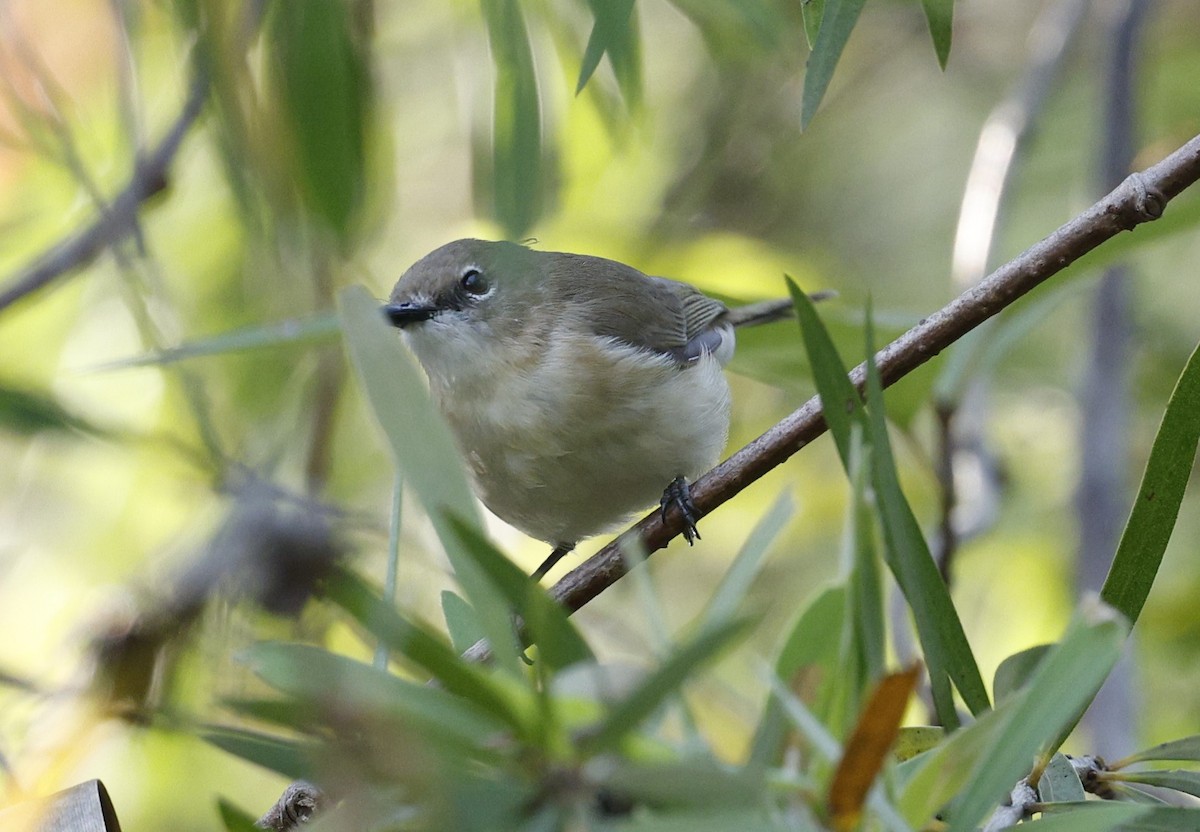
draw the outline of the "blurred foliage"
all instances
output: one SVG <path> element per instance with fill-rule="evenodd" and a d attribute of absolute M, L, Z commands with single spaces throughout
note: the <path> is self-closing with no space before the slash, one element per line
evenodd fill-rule
<path fill-rule="evenodd" d="M 570 2 L 554 1 L 188 0 L 154 3 L 13 0 L 0 6 L 0 283 L 99 215 L 177 116 L 195 76 L 210 84 L 207 105 L 131 235 L 110 253 L 0 313 L 0 641 L 0 777 L 5 802 L 102 777 L 127 829 L 241 827 L 302 773 L 340 799 L 329 828 L 853 829 L 925 827 L 938 811 L 952 830 L 975 828 L 1037 760 L 1046 829 L 1195 829 L 1194 814 L 1158 803 L 1078 803 L 1085 792 L 1143 801 L 1198 791 L 1194 768 L 1160 770 L 1160 761 L 1196 762 L 1200 720 L 1199 503 L 1186 484 L 1195 443 L 1196 328 L 1189 263 L 1200 259 L 1200 194 L 1185 194 L 1156 222 L 1101 248 L 1001 318 L 997 326 L 887 392 L 888 432 L 878 392 L 843 425 L 705 520 L 702 544 L 662 554 L 569 620 L 525 574 L 546 552 L 490 518 L 478 521 L 411 367 L 370 309 L 411 261 L 455 236 L 537 237 L 539 247 L 597 253 L 691 282 L 731 302 L 785 295 L 784 272 L 805 288 L 839 290 L 803 328 L 781 322 L 740 336 L 731 447 L 747 442 L 863 356 L 868 319 L 887 340 L 954 296 L 948 262 L 958 204 L 979 127 L 1027 62 L 1034 9 L 982 0 Z M 1076 597 L 1071 559 L 1078 388 L 1093 275 L 1120 256 L 1134 267 L 1137 325 L 1128 480 L 1179 505 L 1134 513 L 1104 597 L 1137 621 L 1138 736 L 1152 749 L 1088 770 L 1055 751 L 1088 752 L 1095 737 L 1068 734 L 1125 643 L 1126 621 Z M 1014 173 L 992 259 L 1010 257 L 1093 201 L 1107 3 L 1097 1 Z M 1200 53 L 1187 0 L 1159 0 L 1139 58 L 1138 167 L 1151 164 L 1200 130 Z M 979 518 L 957 556 L 949 593 L 929 570 L 940 506 L 930 394 L 984 377 L 992 390 L 977 427 L 998 469 L 960 482 L 959 511 Z M 406 480 L 396 604 L 386 603 L 364 574 L 383 575 L 394 461 Z M 935 685 L 911 698 L 893 669 L 922 655 Z M 468 665 L 457 653 L 480 634 L 498 647 L 494 667 Z M 365 663 L 380 642 L 392 660 L 385 669 Z M 889 601 L 900 590 L 911 606 L 914 624 Z M 533 648 L 515 640 L 514 609 Z"/>

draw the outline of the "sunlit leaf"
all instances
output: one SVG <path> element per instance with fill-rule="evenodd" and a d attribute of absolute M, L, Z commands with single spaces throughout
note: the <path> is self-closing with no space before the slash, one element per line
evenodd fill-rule
<path fill-rule="evenodd" d="M 1192 470 L 1200 437 L 1200 346 L 1191 355 L 1170 398 L 1152 448 L 1135 502 L 1101 593 L 1102 598 L 1121 612 L 1132 622 L 1136 622 L 1152 586 L 1174 527 L 1187 483 Z"/>
<path fill-rule="evenodd" d="M 868 793 L 887 759 L 911 695 L 920 674 L 921 666 L 917 664 L 908 670 L 890 675 L 881 680 L 868 700 L 845 746 L 829 787 L 828 802 L 834 829 L 849 832 L 858 826 Z"/>
<path fill-rule="evenodd" d="M 1039 800 L 1044 803 L 1085 801 L 1086 794 L 1079 777 L 1071 763 L 1062 753 L 1056 753 L 1044 770 L 1038 782 L 1038 790 Z"/>
<path fill-rule="evenodd" d="M 893 753 L 897 760 L 903 762 L 934 748 L 944 740 L 946 735 L 944 729 L 938 726 L 906 726 L 899 729 L 896 741 L 893 747 Z"/>
<path fill-rule="evenodd" d="M 801 109 L 801 129 L 806 128 L 815 114 L 826 92 L 835 68 L 866 0 L 825 0 L 820 26 L 812 52 L 808 59 L 805 76 Z"/>

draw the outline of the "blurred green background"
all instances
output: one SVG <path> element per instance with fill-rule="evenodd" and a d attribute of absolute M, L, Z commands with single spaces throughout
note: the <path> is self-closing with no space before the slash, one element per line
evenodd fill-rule
<path fill-rule="evenodd" d="M 329 331 L 236 353 L 224 333 L 327 315 L 339 287 L 362 282 L 380 299 L 413 260 L 457 236 L 535 237 L 540 248 L 604 255 L 738 301 L 783 295 L 785 271 L 808 290 L 835 288 L 840 296 L 821 307 L 848 361 L 861 358 L 862 305 L 870 295 L 881 331 L 890 338 L 955 296 L 949 263 L 959 205 L 981 124 L 1023 74 L 1042 3 L 956 2 L 953 52 L 941 71 L 918 3 L 868 3 L 815 120 L 799 130 L 806 47 L 798 3 L 637 2 L 634 11 L 640 54 L 603 60 L 582 93 L 574 92 L 593 17 L 582 1 L 253 4 L 11 0 L 0 7 L 0 284 L 86 223 L 129 181 L 135 152 L 156 145 L 181 111 L 197 61 L 208 67 L 212 95 L 141 217 L 140 236 L 0 313 L 0 674 L 0 742 L 8 790 L 51 791 L 97 775 L 107 784 L 126 829 L 213 829 L 216 815 L 177 813 L 223 796 L 265 810 L 285 784 L 181 731 L 113 720 L 87 697 L 90 645 L 103 634 L 119 633 L 209 541 L 250 474 L 341 507 L 359 568 L 382 579 L 392 476 L 386 449 Z M 953 565 L 953 592 L 986 679 L 1007 654 L 1057 637 L 1074 604 L 1080 382 L 1092 336 L 1089 312 L 1096 271 L 1086 259 L 1009 312 L 1031 321 L 992 370 L 978 429 L 1002 473 L 993 494 L 960 482 L 963 503 L 988 504 L 979 533 L 965 542 Z M 672 629 L 694 617 L 750 528 L 783 489 L 799 509 L 752 594 L 764 620 L 695 700 L 703 728 L 732 759 L 741 755 L 762 692 L 755 669 L 797 608 L 836 573 L 847 488 L 830 441 L 819 441 L 706 519 L 694 550 L 677 542 L 650 565 Z M 1108 3 L 1093 2 L 1017 165 L 991 261 L 1001 263 L 1097 199 Z M 1200 513 L 1191 493 L 1135 639 L 1135 735 L 1140 747 L 1200 728 Z M 1126 480 L 1131 496 L 1172 383 L 1200 335 L 1195 290 L 1200 234 L 1180 232 L 1130 250 L 1134 320 Z M 291 622 L 230 602 L 210 605 L 154 691 L 165 712 L 217 720 L 220 698 L 244 695 L 254 684 L 234 656 L 257 637 L 305 638 L 364 656 L 366 647 L 316 605 Z M 1200 50 L 1192 1 L 1159 0 L 1137 50 L 1136 168 L 1152 163 L 1200 131 Z M 748 442 L 813 394 L 794 325 L 779 324 L 747 337 L 735 366 L 732 449 Z M 890 392 L 908 496 L 932 535 L 939 520 L 935 420 L 927 401 L 945 356 Z M 606 660 L 644 665 L 655 653 L 634 588 L 620 583 L 578 614 L 579 624 Z M 440 620 L 439 593 L 454 584 L 428 523 L 407 505 L 398 602 L 430 621 Z M 492 520 L 492 537 L 525 568 L 539 563 L 546 549 Z M 202 341 L 219 354 L 140 368 L 111 364 Z M 508 94 L 517 114 L 535 108 L 540 130 L 492 114 Z M 514 8 L 524 11 L 530 54 L 511 49 Z M 35 411 L 21 392 L 70 414 Z M 531 56 L 537 96 L 521 80 Z M 589 541 L 559 574 L 605 541 Z M 1170 209 L 1195 214 L 1196 195 Z"/>

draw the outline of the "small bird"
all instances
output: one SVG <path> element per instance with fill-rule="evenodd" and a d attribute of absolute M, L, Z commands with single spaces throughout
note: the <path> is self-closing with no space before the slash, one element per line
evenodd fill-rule
<path fill-rule="evenodd" d="M 611 530 L 633 513 L 658 501 L 665 516 L 672 506 L 682 513 L 687 542 L 699 537 L 687 482 L 715 464 L 726 443 L 730 419 L 730 391 L 722 369 L 734 353 L 734 328 L 788 317 L 793 309 L 789 299 L 731 308 L 685 283 L 647 275 L 618 261 L 569 253 L 536 251 L 520 244 L 466 239 L 445 244 L 415 263 L 399 278 L 383 311 L 403 335 L 427 374 L 433 399 L 453 431 L 470 470 L 477 495 L 494 514 L 518 529 L 555 547 L 533 576 L 539 579 L 580 540 Z"/>

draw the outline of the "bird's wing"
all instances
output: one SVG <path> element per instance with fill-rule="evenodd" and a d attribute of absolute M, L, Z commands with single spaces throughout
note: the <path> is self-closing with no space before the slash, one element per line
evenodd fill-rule
<path fill-rule="evenodd" d="M 715 352 L 728 335 L 729 327 L 723 320 L 728 310 L 723 303 L 705 295 L 690 285 L 660 277 L 651 277 L 623 264 L 591 257 L 573 256 L 558 263 L 559 277 L 568 276 L 569 283 L 565 288 L 585 311 L 586 326 L 594 333 L 645 350 L 670 357 L 681 364 L 692 363 L 705 352 Z M 594 278 L 602 270 L 602 280 Z"/>

